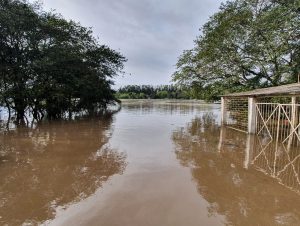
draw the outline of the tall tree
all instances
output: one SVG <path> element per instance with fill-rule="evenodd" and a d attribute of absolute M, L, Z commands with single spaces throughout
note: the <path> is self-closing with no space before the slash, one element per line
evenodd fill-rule
<path fill-rule="evenodd" d="M 245 90 L 261 87 L 273 86 L 295 81 L 296 76 L 299 72 L 300 16 L 300 4 L 299 0 L 280 1 L 278 0 L 233 0 L 221 5 L 220 11 L 211 17 L 209 21 L 202 27 L 202 34 L 195 41 L 195 47 L 191 50 L 185 51 L 179 59 L 177 65 L 177 70 L 173 75 L 173 79 L 180 84 L 195 87 L 201 93 L 204 98 L 213 98 L 225 92 Z"/>
<path fill-rule="evenodd" d="M 28 91 L 29 81 L 32 80 L 32 70 L 30 63 L 34 61 L 35 56 L 35 51 L 32 47 L 36 41 L 38 31 L 37 27 L 39 23 L 39 16 L 36 14 L 34 5 L 29 5 L 24 2 L 17 1 L 1 0 L 0 13 L 0 43 L 1 49 L 0 53 L 1 61 L 0 67 L 1 79 L 1 95 L 4 101 L 9 108 L 12 108 L 16 111 L 18 120 L 23 119 L 28 102 Z"/>
<path fill-rule="evenodd" d="M 109 103 L 116 100 L 111 86 L 113 83 L 112 79 L 123 70 L 123 63 L 127 60 L 119 52 L 115 51 L 104 45 L 100 44 L 98 40 L 93 37 L 92 30 L 84 27 L 73 21 L 68 21 L 53 12 L 44 12 L 40 4 L 31 4 L 24 0 L 0 0 L 0 78 L 1 82 L 0 89 L 0 103 L 15 111 L 19 121 L 23 119 L 27 110 L 32 112 L 34 118 L 39 119 L 46 114 L 48 118 L 53 119 L 63 117 L 68 111 L 70 116 L 73 111 L 87 111 L 91 113 L 106 108 Z"/>

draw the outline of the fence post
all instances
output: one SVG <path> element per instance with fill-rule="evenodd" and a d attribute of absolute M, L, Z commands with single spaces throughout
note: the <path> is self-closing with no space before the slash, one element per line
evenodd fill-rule
<path fill-rule="evenodd" d="M 218 147 L 219 152 L 221 152 L 223 148 L 224 141 L 226 140 L 226 128 L 225 126 L 221 126 L 220 133 L 220 135 Z"/>
<path fill-rule="evenodd" d="M 294 133 L 294 127 L 295 129 L 298 123 L 297 118 L 297 110 L 298 110 L 296 106 L 297 102 L 297 98 L 296 96 L 292 96 L 291 101 L 291 124 L 290 135 L 291 135 L 288 142 L 288 150 L 289 150 L 293 143 Z"/>
<path fill-rule="evenodd" d="M 295 100 L 296 104 L 295 109 L 296 107 L 296 125 L 297 127 L 300 123 L 300 104 L 299 106 L 300 102 L 300 98 L 298 95 Z M 300 127 L 299 125 L 298 132 L 299 137 L 300 135 Z M 300 146 L 300 142 L 299 140 L 299 144 Z"/>
<path fill-rule="evenodd" d="M 255 136 L 250 134 L 248 134 L 247 137 L 246 147 L 245 151 L 244 168 L 247 169 L 249 168 L 250 164 L 253 159 L 253 153 L 255 141 Z"/>
<path fill-rule="evenodd" d="M 225 97 L 221 97 L 221 125 L 225 125 L 227 122 L 227 112 L 226 103 L 226 99 Z"/>
<path fill-rule="evenodd" d="M 248 133 L 251 134 L 255 134 L 256 130 L 256 98 L 252 97 L 249 97 L 248 100 Z"/>

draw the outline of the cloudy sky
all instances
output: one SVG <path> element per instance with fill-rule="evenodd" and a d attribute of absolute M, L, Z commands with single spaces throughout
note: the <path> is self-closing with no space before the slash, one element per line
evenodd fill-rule
<path fill-rule="evenodd" d="M 125 65 L 125 75 L 116 78 L 116 87 L 129 84 L 168 84 L 171 80 L 171 76 L 175 69 L 175 65 L 178 57 L 184 49 L 192 48 L 195 37 L 200 34 L 199 28 L 207 21 L 209 17 L 218 10 L 222 0 L 42 0 L 45 10 L 54 9 L 61 14 L 67 19 L 72 19 L 80 22 L 84 26 L 92 27 L 95 36 L 99 37 L 101 43 L 106 44 L 112 48 L 120 51 L 128 60 Z"/>

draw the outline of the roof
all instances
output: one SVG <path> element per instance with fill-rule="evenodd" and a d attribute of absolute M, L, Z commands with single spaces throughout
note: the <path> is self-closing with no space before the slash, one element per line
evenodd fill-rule
<path fill-rule="evenodd" d="M 257 89 L 250 91 L 235 93 L 224 95 L 221 96 L 226 97 L 242 97 L 261 96 L 288 96 L 293 95 L 300 96 L 300 83 L 295 83 L 291 84 L 273 87 L 258 89 Z"/>

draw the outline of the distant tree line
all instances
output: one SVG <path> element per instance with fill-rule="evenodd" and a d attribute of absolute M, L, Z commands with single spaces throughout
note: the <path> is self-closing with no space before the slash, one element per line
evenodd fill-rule
<path fill-rule="evenodd" d="M 116 94 L 116 98 L 121 99 L 190 99 L 190 94 L 188 90 L 187 89 L 183 89 L 173 85 L 162 85 L 158 86 L 146 85 L 129 85 L 119 88 Z"/>
<path fill-rule="evenodd" d="M 192 89 L 195 96 L 202 99 L 218 99 L 221 94 L 232 92 L 249 90 L 257 88 L 273 86 L 294 82 L 296 82 L 300 71 L 300 0 L 231 0 L 221 5 L 219 12 L 213 15 L 206 24 L 202 27 L 200 35 L 196 38 L 194 48 L 183 52 L 178 61 L 176 71 L 173 75 L 173 80 L 179 85 Z"/>
<path fill-rule="evenodd" d="M 0 0 L 0 106 L 7 108 L 10 115 L 15 114 L 18 121 L 23 121 L 26 112 L 30 112 L 35 119 L 39 120 L 45 116 L 51 119 L 61 118 L 68 113 L 70 117 L 73 112 L 85 111 L 89 113 L 93 113 L 105 108 L 110 103 L 116 100 L 114 92 L 111 87 L 113 83 L 112 78 L 122 71 L 123 64 L 126 60 L 119 52 L 99 43 L 98 39 L 94 38 L 91 29 L 82 26 L 78 23 L 66 20 L 56 13 L 43 11 L 40 4 L 33 4 L 23 0 Z"/>

